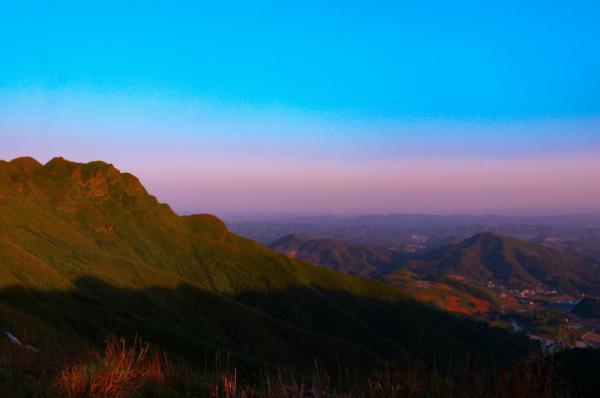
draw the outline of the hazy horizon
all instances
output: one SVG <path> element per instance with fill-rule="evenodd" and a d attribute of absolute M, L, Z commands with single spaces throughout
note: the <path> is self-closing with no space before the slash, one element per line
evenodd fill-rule
<path fill-rule="evenodd" d="M 161 5 L 82 4 L 67 1 L 53 4 L 0 3 L 0 34 L 16 39 L 0 43 L 6 61 L 0 65 L 0 158 L 8 160 L 20 156 L 32 156 L 43 162 L 57 155 L 76 161 L 104 160 L 139 177 L 150 192 L 180 213 L 208 212 L 221 215 L 423 213 L 587 213 L 600 211 L 600 64 L 600 6 L 586 3 L 506 2 L 501 5 L 437 2 L 407 5 L 383 2 L 375 7 L 366 2 L 307 3 L 300 7 L 274 2 L 228 5 L 178 2 Z"/>
<path fill-rule="evenodd" d="M 156 178 L 156 174 L 149 174 L 122 167 L 117 163 L 113 163 L 121 172 L 130 172 L 139 178 L 150 194 L 157 196 L 158 200 L 170 205 L 178 214 L 211 213 L 228 218 L 277 218 L 315 216 L 343 216 L 408 214 L 431 215 L 488 215 L 511 216 L 548 216 L 594 214 L 600 214 L 600 206 L 533 206 L 525 201 L 520 206 L 514 202 L 493 207 L 494 200 L 483 200 L 484 206 L 465 207 L 464 204 L 469 200 L 462 200 L 465 191 L 458 192 L 455 198 L 456 206 L 413 206 L 379 207 L 373 206 L 373 199 L 370 204 L 361 208 L 361 204 L 370 201 L 360 199 L 366 194 L 357 189 L 355 196 L 346 198 L 344 202 L 326 207 L 318 206 L 331 198 L 323 197 L 319 200 L 309 200 L 310 206 L 283 201 L 279 202 L 274 197 L 269 204 L 255 207 L 243 205 L 238 208 L 230 205 L 240 202 L 240 198 L 233 196 L 228 198 L 230 203 L 218 205 L 208 203 L 219 201 L 227 187 L 214 187 L 203 196 L 199 197 L 200 192 L 190 188 L 189 183 L 181 180 L 170 181 Z M 110 162 L 105 158 L 93 158 L 83 159 L 71 158 L 67 156 L 66 160 L 85 162 L 99 160 Z M 33 156 L 30 154 L 22 153 L 17 156 L 0 159 L 8 161 L 21 156 Z M 34 156 L 39 162 L 45 163 L 55 156 L 42 158 Z M 471 185 L 472 190 L 481 190 L 483 182 Z M 594 192 L 600 191 L 599 184 L 589 187 Z M 282 193 L 283 197 L 291 193 L 287 186 Z M 435 201 L 436 197 L 424 195 L 424 199 Z M 268 193 L 273 192 L 264 187 L 265 201 Z M 412 189 L 409 193 L 414 197 L 419 191 Z M 589 181 L 596 181 L 598 176 L 590 176 Z M 177 173 L 170 173 L 168 177 L 177 177 Z M 389 195 L 382 199 L 387 200 L 393 195 Z M 440 186 L 430 188 L 446 188 L 440 184 Z M 375 195 L 381 191 L 373 191 Z M 553 189 L 551 184 L 548 192 Z M 324 191 L 325 197 L 329 191 Z M 241 202 L 248 199 L 241 198 Z M 392 186 L 397 188 L 400 184 Z M 447 195 L 446 200 L 451 196 Z"/>

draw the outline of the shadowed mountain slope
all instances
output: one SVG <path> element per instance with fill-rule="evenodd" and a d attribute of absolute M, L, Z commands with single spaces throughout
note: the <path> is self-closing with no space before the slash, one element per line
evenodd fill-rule
<path fill-rule="evenodd" d="M 125 334 L 138 334 L 166 349 L 192 359 L 217 350 L 231 352 L 245 363 L 297 366 L 311 365 L 314 359 L 333 365 L 341 360 L 349 364 L 367 364 L 387 360 L 433 360 L 434 355 L 464 354 L 500 362 L 515 359 L 528 351 L 530 345 L 521 338 L 477 322 L 460 319 L 409 300 L 401 291 L 378 282 L 361 279 L 291 259 L 229 232 L 221 220 L 209 215 L 180 216 L 148 194 L 137 178 L 103 162 L 80 164 L 56 158 L 43 165 L 30 158 L 20 158 L 9 162 L 0 162 L 0 327 L 39 337 L 33 343 L 40 346 L 78 340 L 85 344 L 97 344 L 111 330 Z"/>

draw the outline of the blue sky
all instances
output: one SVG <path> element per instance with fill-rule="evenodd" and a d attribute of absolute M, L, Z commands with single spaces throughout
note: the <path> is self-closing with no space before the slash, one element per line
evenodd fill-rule
<path fill-rule="evenodd" d="M 0 78 L 3 91 L 30 85 L 49 90 L 60 88 L 84 89 L 114 94 L 122 93 L 165 94 L 177 97 L 199 97 L 211 101 L 259 106 L 283 106 L 311 112 L 339 112 L 361 117 L 392 118 L 398 117 L 517 118 L 594 115 L 600 113 L 600 41 L 598 24 L 600 7 L 596 2 L 509 1 L 499 2 L 376 2 L 278 2 L 148 2 L 36 2 L 3 0 L 0 4 L 3 63 Z"/>
<path fill-rule="evenodd" d="M 476 189 L 484 177 L 463 175 L 481 162 L 494 162 L 500 173 L 523 161 L 541 174 L 558 161 L 577 165 L 578 159 L 597 159 L 600 152 L 600 9 L 598 2 L 507 1 L 501 2 L 359 2 L 133 2 L 37 2 L 0 0 L 0 139 L 0 159 L 29 154 L 44 160 L 58 154 L 81 161 L 101 158 L 142 176 L 151 190 L 183 212 L 207 209 L 214 212 L 303 211 L 328 212 L 445 211 L 499 207 L 492 193 L 475 203 L 450 200 L 441 192 L 422 209 L 417 205 L 432 192 L 391 178 L 381 184 L 403 187 L 375 208 L 350 186 L 335 193 L 337 198 L 354 196 L 351 207 L 319 196 L 315 164 L 338 179 L 350 178 L 358 166 L 367 180 L 391 168 L 401 170 L 407 159 L 433 166 L 429 176 L 435 182 L 435 170 L 456 169 L 466 188 Z M 577 191 L 575 196 L 541 205 L 574 210 L 593 207 L 597 192 Z M 269 201 L 249 191 L 236 191 L 237 175 L 251 169 L 255 172 L 245 175 L 274 199 Z M 547 192 L 541 190 L 515 201 L 514 208 L 534 207 Z M 278 189 L 266 183 L 273 167 L 293 179 Z M 186 174 L 189 191 L 174 188 L 165 182 Z M 217 185 L 210 185 L 207 170 L 228 170 Z M 422 195 L 396 206 L 398 196 L 422 189 Z M 203 187 L 224 192 L 209 200 L 202 196 Z M 314 192 L 302 202 L 289 201 L 300 192 Z M 148 159 L 164 168 L 157 171 L 148 166 Z M 588 162 L 579 173 L 592 176 Z M 515 177 L 507 171 L 496 183 Z"/>

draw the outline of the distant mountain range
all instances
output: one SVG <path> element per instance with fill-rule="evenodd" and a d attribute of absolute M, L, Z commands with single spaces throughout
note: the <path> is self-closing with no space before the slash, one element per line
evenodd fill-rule
<path fill-rule="evenodd" d="M 342 363 L 358 367 L 385 361 L 431 361 L 435 358 L 466 355 L 498 363 L 524 356 L 532 346 L 526 339 L 481 323 L 457 317 L 415 302 L 399 289 L 374 281 L 355 277 L 286 257 L 233 233 L 216 217 L 204 214 L 181 217 L 149 195 L 137 178 L 104 162 L 74 163 L 58 157 L 43 165 L 31 158 L 21 158 L 8 162 L 0 161 L 0 328 L 17 336 L 27 334 L 30 342 L 40 348 L 76 343 L 97 346 L 112 332 L 131 337 L 137 335 L 167 351 L 192 360 L 204 360 L 206 353 L 229 352 L 241 364 L 280 366 L 313 366 L 316 360 L 325 366 Z M 331 243 L 336 249 L 327 260 L 340 270 L 361 274 L 365 265 L 385 261 L 393 253 Z"/>
<path fill-rule="evenodd" d="M 401 253 L 371 245 L 351 243 L 332 239 L 313 239 L 298 235 L 288 235 L 272 243 L 270 247 L 282 253 L 311 263 L 329 267 L 344 272 L 388 281 L 397 279 L 396 273 L 408 270 L 426 279 L 438 279 L 444 277 L 457 276 L 472 284 L 482 285 L 491 281 L 518 288 L 538 287 L 558 290 L 571 293 L 600 293 L 600 262 L 578 255 L 494 233 L 485 232 L 476 234 L 462 241 L 413 254 Z"/>
<path fill-rule="evenodd" d="M 491 232 L 545 245 L 556 249 L 574 251 L 582 255 L 600 259 L 600 215 L 536 216 L 532 217 L 482 216 L 392 215 L 387 216 L 319 217 L 283 218 L 251 221 L 247 220 L 232 220 L 227 224 L 234 232 L 267 245 L 285 235 L 296 234 L 308 236 L 314 239 L 334 239 L 380 247 L 409 253 L 428 250 L 459 242 L 478 233 Z"/>

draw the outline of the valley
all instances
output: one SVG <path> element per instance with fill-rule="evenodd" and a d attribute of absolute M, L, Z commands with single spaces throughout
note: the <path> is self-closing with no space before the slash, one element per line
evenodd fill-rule
<path fill-rule="evenodd" d="M 231 226 L 258 238 L 269 236 L 277 230 L 311 232 L 317 234 L 318 238 L 295 234 L 285 236 L 269 244 L 270 248 L 295 258 L 336 270 L 382 281 L 400 288 L 418 301 L 430 304 L 444 310 L 483 320 L 492 325 L 521 333 L 539 344 L 544 351 L 550 353 L 576 348 L 597 348 L 600 329 L 599 315 L 581 317 L 573 309 L 587 297 L 593 297 L 600 293 L 600 266 L 596 256 L 600 253 L 600 246 L 589 243 L 597 233 L 597 227 L 587 222 L 584 226 L 576 219 L 519 220 L 522 224 L 490 225 L 489 231 L 477 232 L 462 239 L 465 234 L 480 230 L 484 227 L 447 226 L 445 221 L 425 219 L 425 225 L 415 225 L 414 216 L 410 225 L 401 217 L 382 217 L 375 222 L 371 220 L 342 220 L 339 227 L 330 219 L 325 223 L 322 219 L 305 220 L 300 224 L 283 220 L 275 221 L 236 224 Z M 393 239 L 395 230 L 403 245 L 388 245 Z M 557 224 L 524 224 L 540 221 Z M 510 221 L 498 216 L 496 223 Z M 468 222 L 485 220 L 473 216 Z M 508 232 L 513 236 L 501 235 L 496 231 Z M 372 235 L 364 232 L 370 230 L 380 231 Z M 348 242 L 339 237 L 348 237 Z"/>

